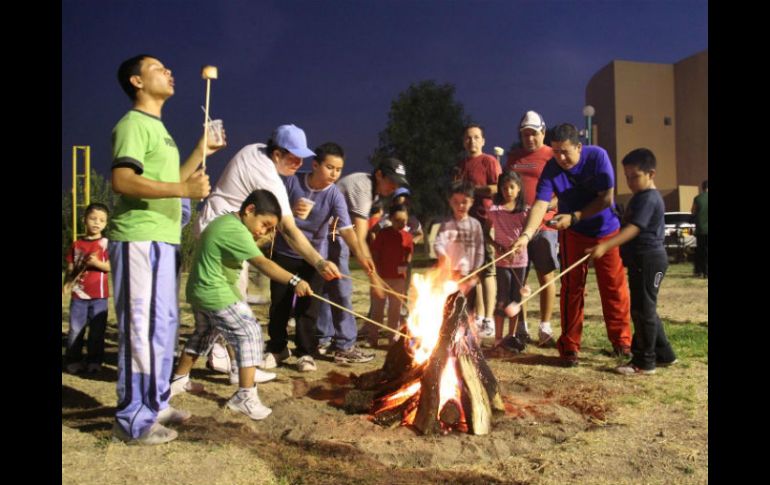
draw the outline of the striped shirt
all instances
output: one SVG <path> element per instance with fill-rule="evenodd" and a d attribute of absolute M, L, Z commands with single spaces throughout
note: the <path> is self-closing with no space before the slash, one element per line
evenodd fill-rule
<path fill-rule="evenodd" d="M 494 205 L 490 207 L 488 216 L 494 230 L 495 254 L 495 259 L 510 251 L 514 243 L 522 233 L 528 214 L 527 210 L 515 213 L 501 205 Z M 528 257 L 526 245 L 520 253 L 507 256 L 496 263 L 496 267 L 511 268 L 519 268 L 526 267 L 528 263 Z"/>
<path fill-rule="evenodd" d="M 359 172 L 350 174 L 340 179 L 337 183 L 337 187 L 344 196 L 351 217 L 359 217 L 368 220 L 370 215 L 371 208 L 373 203 L 377 198 L 374 192 L 374 181 L 371 174 L 363 172 Z"/>

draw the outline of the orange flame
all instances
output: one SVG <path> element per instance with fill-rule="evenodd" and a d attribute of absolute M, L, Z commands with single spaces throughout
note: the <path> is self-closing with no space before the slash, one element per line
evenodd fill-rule
<path fill-rule="evenodd" d="M 460 391 L 459 381 L 457 377 L 454 357 L 449 357 L 445 367 L 442 372 L 440 380 L 439 395 L 439 404 L 438 408 L 439 412 L 443 407 L 446 402 L 452 399 L 456 399 L 459 404 L 460 402 Z"/>
<path fill-rule="evenodd" d="M 443 306 L 448 296 L 458 290 L 457 282 L 446 278 L 447 274 L 445 270 L 436 269 L 427 271 L 424 275 L 417 274 L 413 275 L 412 289 L 416 294 L 407 321 L 409 332 L 415 340 L 413 348 L 414 361 L 417 365 L 421 365 L 427 361 L 439 339 L 439 334 L 443 321 Z"/>

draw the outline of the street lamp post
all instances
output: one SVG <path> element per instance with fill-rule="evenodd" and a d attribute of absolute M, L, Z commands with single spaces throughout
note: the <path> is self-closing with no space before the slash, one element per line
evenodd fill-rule
<path fill-rule="evenodd" d="M 586 118 L 586 134 L 587 144 L 592 144 L 593 139 L 592 138 L 592 118 L 595 113 L 594 107 L 590 105 L 586 105 L 583 109 L 583 114 Z"/>

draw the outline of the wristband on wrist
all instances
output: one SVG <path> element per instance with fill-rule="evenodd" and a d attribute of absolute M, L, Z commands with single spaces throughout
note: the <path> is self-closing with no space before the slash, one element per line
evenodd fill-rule
<path fill-rule="evenodd" d="M 298 274 L 294 274 L 288 282 L 288 284 L 294 287 L 298 286 L 297 285 L 301 280 L 301 279 Z"/>
<path fill-rule="evenodd" d="M 575 225 L 578 220 L 576 216 L 575 212 L 571 212 L 570 215 L 570 225 Z"/>

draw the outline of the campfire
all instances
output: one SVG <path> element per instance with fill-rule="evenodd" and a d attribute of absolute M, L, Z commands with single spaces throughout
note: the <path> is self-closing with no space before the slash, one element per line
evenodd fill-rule
<path fill-rule="evenodd" d="M 346 408 L 369 411 L 376 423 L 383 425 L 411 425 L 424 434 L 447 433 L 453 430 L 481 435 L 490 433 L 492 411 L 504 411 L 497 382 L 482 354 L 476 329 L 467 309 L 468 302 L 456 282 L 444 280 L 442 272 L 436 270 L 425 275 L 414 275 L 410 315 L 401 331 L 411 337 L 398 339 L 389 349 L 383 367 L 354 378 L 356 389 L 348 395 Z"/>

